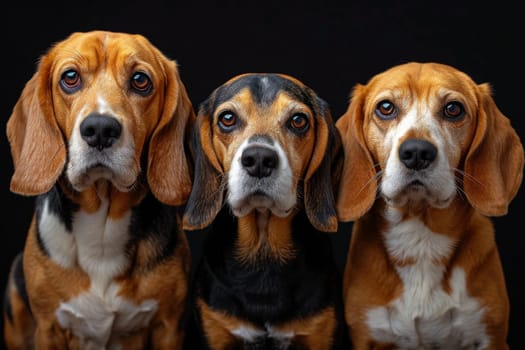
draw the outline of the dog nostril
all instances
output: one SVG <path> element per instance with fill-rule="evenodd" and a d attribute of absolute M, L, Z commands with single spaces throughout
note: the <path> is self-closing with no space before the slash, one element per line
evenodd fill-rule
<path fill-rule="evenodd" d="M 120 137 L 122 128 L 120 123 L 115 118 L 98 114 L 92 114 L 83 121 L 80 126 L 80 133 L 82 137 L 90 147 L 96 148 L 100 150 L 111 147 L 116 140 Z"/>
<path fill-rule="evenodd" d="M 261 178 L 270 176 L 273 170 L 277 168 L 278 164 L 278 156 L 276 152 L 270 148 L 258 146 L 252 146 L 244 150 L 241 159 L 241 163 L 246 170 L 250 176 Z"/>
<path fill-rule="evenodd" d="M 245 155 L 243 153 L 243 156 L 241 160 L 242 165 L 245 167 L 252 167 L 255 163 L 255 158 L 251 156 Z"/>
<path fill-rule="evenodd" d="M 403 142 L 399 148 L 398 154 L 401 161 L 407 168 L 415 170 L 419 170 L 427 168 L 436 158 L 437 154 L 437 148 L 431 143 L 427 141 L 418 139 L 410 139 Z"/>

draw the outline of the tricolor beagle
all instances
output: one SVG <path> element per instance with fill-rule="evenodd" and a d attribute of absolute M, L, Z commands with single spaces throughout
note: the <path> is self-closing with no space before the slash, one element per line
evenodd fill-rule
<path fill-rule="evenodd" d="M 412 62 L 394 67 L 374 77 L 365 85 L 355 85 L 347 112 L 335 124 L 341 133 L 345 156 L 337 209 L 341 221 L 355 221 L 344 276 L 345 314 L 355 349 L 507 349 L 506 339 L 508 326 L 509 302 L 492 223 L 488 216 L 502 216 L 521 185 L 524 159 L 522 143 L 509 121 L 495 105 L 489 84 L 476 84 L 469 76 L 448 65 Z"/>
<path fill-rule="evenodd" d="M 23 254 L 15 259 L 6 292 L 6 306 L 4 312 L 5 339 L 9 349 L 27 348 L 34 343 L 38 349 L 181 349 L 184 335 L 182 316 L 185 310 L 190 259 L 189 247 L 181 225 L 181 210 L 191 190 L 190 168 L 185 151 L 186 136 L 194 121 L 195 115 L 174 61 L 168 59 L 143 36 L 101 31 L 84 33 L 75 33 L 52 47 L 41 58 L 36 72 L 24 88 L 7 124 L 7 133 L 14 163 L 11 190 L 21 195 L 36 196 L 36 211 L 30 226 Z"/>
<path fill-rule="evenodd" d="M 198 327 L 206 349 L 342 349 L 345 333 L 339 275 L 333 258 L 330 237 L 325 232 L 336 232 L 338 223 L 335 210 L 333 162 L 339 153 L 340 141 L 326 103 L 309 88 L 294 78 L 278 74 L 245 74 L 233 78 L 218 88 L 200 106 L 192 144 L 195 155 L 194 185 L 184 215 L 184 227 L 189 230 L 204 229 L 207 235 L 203 248 L 203 255 L 196 274 L 193 296 Z"/>

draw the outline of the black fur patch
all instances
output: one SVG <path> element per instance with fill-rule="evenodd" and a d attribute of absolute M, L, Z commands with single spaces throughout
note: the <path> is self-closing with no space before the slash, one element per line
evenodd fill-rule
<path fill-rule="evenodd" d="M 131 234 L 130 246 L 134 244 L 138 240 L 149 240 L 155 242 L 154 246 L 158 248 L 157 249 L 154 260 L 149 261 L 145 272 L 151 270 L 167 258 L 172 257 L 178 242 L 179 237 L 181 208 L 167 205 L 160 203 L 150 192 L 139 205 L 133 208 L 132 216 L 130 224 L 130 236 Z"/>
<path fill-rule="evenodd" d="M 12 262 L 12 273 L 10 276 L 13 280 L 16 289 L 18 293 L 25 305 L 28 310 L 30 310 L 29 300 L 28 296 L 25 282 L 25 278 L 23 268 L 23 253 L 19 252 Z M 8 290 L 6 288 L 4 296 L 4 310 L 10 322 L 13 322 L 12 306 L 10 302 Z"/>
<path fill-rule="evenodd" d="M 212 94 L 209 99 L 203 102 L 200 107 L 201 111 L 210 116 L 217 106 L 229 100 L 245 88 L 249 88 L 255 103 L 265 106 L 270 105 L 281 91 L 285 92 L 293 98 L 305 104 L 317 115 L 324 115 L 324 109 L 327 108 L 327 104 L 319 98 L 315 99 L 315 95 L 311 89 L 305 86 L 300 86 L 292 81 L 275 74 L 253 74 L 241 78 L 234 81 L 227 85 L 224 85 L 216 89 Z M 314 105 L 312 101 L 316 102 Z"/>
<path fill-rule="evenodd" d="M 59 185 L 55 185 L 49 192 L 36 197 L 35 203 L 37 242 L 40 249 L 45 255 L 49 256 L 50 254 L 48 249 L 45 245 L 45 243 L 42 239 L 39 227 L 39 223 L 42 218 L 44 208 L 46 201 L 48 204 L 48 210 L 57 217 L 59 218 L 66 228 L 67 232 L 72 233 L 72 220 L 74 212 L 79 211 L 79 205 L 72 202 L 65 194 L 62 190 Z"/>
<path fill-rule="evenodd" d="M 340 299 L 340 279 L 333 259 L 331 243 L 329 236 L 314 229 L 309 223 L 303 211 L 293 221 L 293 240 L 298 253 L 296 257 L 285 263 L 270 260 L 258 261 L 254 264 L 239 263 L 234 254 L 237 220 L 229 214 L 229 208 L 224 208 L 217 217 L 209 231 L 197 279 L 197 293 L 212 308 L 224 311 L 239 318 L 248 320 L 262 327 L 267 323 L 279 324 L 286 321 L 314 315 L 329 306 L 341 307 L 337 303 Z"/>

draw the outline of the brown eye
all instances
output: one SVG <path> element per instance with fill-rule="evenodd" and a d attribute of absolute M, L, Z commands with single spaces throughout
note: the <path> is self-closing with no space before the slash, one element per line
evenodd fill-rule
<path fill-rule="evenodd" d="M 447 119 L 455 121 L 460 119 L 465 115 L 465 111 L 464 107 L 460 102 L 456 101 L 453 101 L 446 104 L 443 110 L 443 114 L 445 119 Z"/>
<path fill-rule="evenodd" d="M 150 93 L 152 89 L 152 84 L 151 80 L 148 75 L 142 72 L 137 72 L 133 74 L 133 75 L 130 82 L 131 88 L 138 93 L 142 95 L 146 95 Z"/>
<path fill-rule="evenodd" d="M 395 118 L 397 115 L 397 109 L 396 107 L 391 101 L 387 100 L 383 100 L 377 104 L 375 111 L 375 113 L 380 119 L 387 120 Z"/>
<path fill-rule="evenodd" d="M 64 92 L 68 93 L 69 94 L 75 92 L 80 89 L 81 85 L 81 80 L 80 75 L 77 71 L 73 69 L 69 69 L 62 74 L 60 81 L 60 85 Z"/>
<path fill-rule="evenodd" d="M 237 123 L 237 116 L 233 113 L 229 111 L 225 111 L 220 114 L 218 118 L 218 124 L 221 129 L 225 132 L 229 132 L 233 130 L 235 127 Z"/>
<path fill-rule="evenodd" d="M 309 127 L 309 123 L 308 118 L 305 114 L 301 113 L 297 113 L 292 116 L 288 121 L 288 128 L 294 132 L 297 133 L 303 133 L 307 131 Z"/>

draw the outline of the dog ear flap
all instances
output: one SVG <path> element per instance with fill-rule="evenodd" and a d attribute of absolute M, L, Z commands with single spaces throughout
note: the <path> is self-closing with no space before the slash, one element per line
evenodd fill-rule
<path fill-rule="evenodd" d="M 62 134 L 56 121 L 52 104 L 50 81 L 51 59 L 43 57 L 35 74 L 26 84 L 19 98 L 7 123 L 6 129 L 14 165 L 14 173 L 11 179 L 10 188 L 12 192 L 29 196 L 42 194 L 50 190 L 57 180 L 62 172 L 66 161 L 66 149 Z"/>
<path fill-rule="evenodd" d="M 213 221 L 223 205 L 223 190 L 222 181 L 224 176 L 213 148 L 211 131 L 210 118 L 201 109 L 192 135 L 192 146 L 195 170 L 192 190 L 183 215 L 183 228 L 186 230 L 198 230 L 207 227 Z"/>
<path fill-rule="evenodd" d="M 195 120 L 195 116 L 192 104 L 187 94 L 185 87 L 180 79 L 176 63 L 157 54 L 164 66 L 166 76 L 165 97 L 164 108 L 160 119 L 150 141 L 148 159 L 147 180 L 152 192 L 161 202 L 172 205 L 181 205 L 185 203 L 191 190 L 191 176 L 189 167 L 187 143 L 191 127 Z"/>
<path fill-rule="evenodd" d="M 497 107 L 491 95 L 491 90 L 488 84 L 479 85 L 481 93 L 481 104 L 479 110 L 476 131 L 465 161 L 464 191 L 470 203 L 483 214 L 489 216 L 501 216 L 507 213 L 509 203 L 516 195 L 522 181 L 524 161 L 524 151 L 519 137 L 511 125 L 509 120 Z"/>
<path fill-rule="evenodd" d="M 317 120 L 316 135 L 316 142 L 315 149 L 309 164 L 304 183 L 304 195 L 305 209 L 308 217 L 313 226 L 317 229 L 324 232 L 333 232 L 337 231 L 338 224 L 337 215 L 335 208 L 334 185 L 334 177 L 332 173 L 332 166 L 334 158 L 340 147 L 340 140 L 327 105 L 322 99 L 316 97 L 320 111 L 316 113 L 320 116 Z"/>
<path fill-rule="evenodd" d="M 338 119 L 336 123 L 336 128 L 340 131 L 344 154 L 344 161 L 338 193 L 337 205 L 337 209 L 339 220 L 344 221 L 353 221 L 362 216 L 370 209 L 376 199 L 377 184 L 374 164 L 365 142 L 363 132 L 365 86 L 358 84 L 354 88 L 349 106 L 345 114 Z"/>

